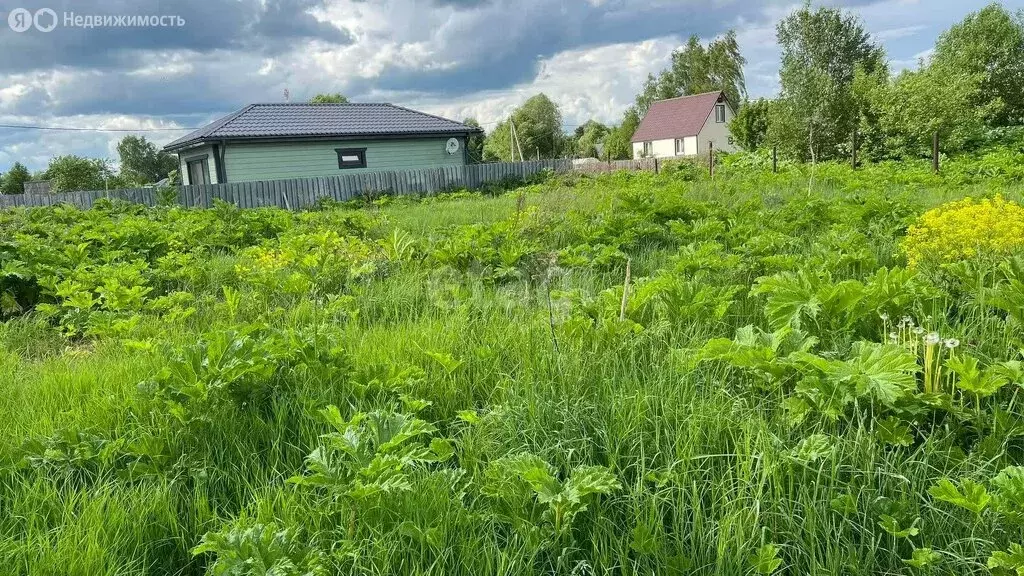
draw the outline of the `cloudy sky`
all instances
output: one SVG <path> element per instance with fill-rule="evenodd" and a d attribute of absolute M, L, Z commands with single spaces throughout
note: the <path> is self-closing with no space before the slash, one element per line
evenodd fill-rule
<path fill-rule="evenodd" d="M 340 92 L 357 101 L 388 101 L 457 119 L 474 116 L 488 128 L 528 97 L 542 90 L 560 104 L 568 130 L 590 118 L 615 123 L 648 74 L 666 66 L 672 51 L 693 33 L 707 40 L 731 28 L 736 30 L 747 62 L 746 79 L 751 96 L 772 95 L 777 89 L 778 50 L 773 29 L 778 19 L 797 6 L 788 0 L 314 0 L 0 0 L 0 125 L 149 130 L 141 133 L 161 145 L 185 133 L 161 129 L 200 126 L 249 102 L 284 101 L 286 89 L 292 101 L 307 99 L 318 92 Z M 883 43 L 895 69 L 915 66 L 941 31 L 984 4 L 986 0 L 844 0 L 838 3 L 859 13 L 869 31 Z M 53 131 L 0 127 L 0 173 L 17 160 L 38 171 L 55 155 L 74 154 L 115 159 L 119 132 Z M 64 25 L 68 16 L 181 16 L 184 26 L 84 28 Z M 60 20 L 52 31 L 13 31 L 8 17 L 20 7 L 31 13 L 49 7 Z M 45 12 L 38 23 L 46 29 L 53 22 Z M 1024 0 L 1003 2 L 1013 9 L 1024 7 Z"/>

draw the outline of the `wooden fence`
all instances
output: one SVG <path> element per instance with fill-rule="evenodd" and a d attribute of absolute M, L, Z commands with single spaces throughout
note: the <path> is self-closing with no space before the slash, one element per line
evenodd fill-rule
<path fill-rule="evenodd" d="M 546 170 L 557 173 L 578 172 L 598 172 L 614 170 L 656 170 L 658 164 L 650 159 L 607 162 L 574 168 L 572 160 L 544 160 L 509 163 L 495 163 L 414 170 L 364 173 L 324 177 L 187 186 L 177 186 L 176 202 L 185 207 L 209 208 L 218 199 L 246 208 L 273 207 L 300 209 L 311 207 L 324 198 L 343 201 L 366 195 L 385 194 L 407 194 L 424 195 L 459 189 L 479 189 L 488 184 L 511 180 L 520 180 Z M 0 208 L 65 204 L 87 208 L 100 198 L 116 199 L 155 207 L 166 192 L 150 188 L 128 189 L 0 196 Z"/>
<path fill-rule="evenodd" d="M 50 193 L 51 183 L 50 181 L 28 181 L 23 184 L 24 193 L 29 194 L 46 194 Z"/>

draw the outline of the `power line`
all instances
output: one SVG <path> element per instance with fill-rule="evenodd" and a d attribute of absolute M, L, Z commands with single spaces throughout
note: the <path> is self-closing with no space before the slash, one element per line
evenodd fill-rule
<path fill-rule="evenodd" d="M 482 126 L 494 125 L 496 124 L 509 122 L 508 118 L 505 119 L 500 120 L 485 122 L 477 122 Z M 579 127 L 585 124 L 562 124 L 563 127 Z"/>
<path fill-rule="evenodd" d="M 140 128 L 134 129 L 122 128 L 90 128 L 25 125 L 0 124 L 0 128 L 33 130 L 56 131 L 87 132 L 149 132 L 172 131 L 191 131 L 199 129 L 197 128 Z"/>

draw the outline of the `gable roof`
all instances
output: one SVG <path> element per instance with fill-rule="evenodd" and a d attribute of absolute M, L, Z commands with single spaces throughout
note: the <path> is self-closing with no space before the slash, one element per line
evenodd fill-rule
<path fill-rule="evenodd" d="M 726 101 L 722 90 L 653 102 L 630 141 L 637 142 L 682 138 L 697 135 L 714 109 L 714 105 L 721 100 Z"/>
<path fill-rule="evenodd" d="M 308 103 L 273 103 L 269 104 L 251 104 L 166 145 L 164 149 L 172 151 L 207 141 L 272 140 L 412 136 L 436 135 L 441 136 L 479 133 L 480 129 L 440 117 L 385 103 L 312 104 Z"/>

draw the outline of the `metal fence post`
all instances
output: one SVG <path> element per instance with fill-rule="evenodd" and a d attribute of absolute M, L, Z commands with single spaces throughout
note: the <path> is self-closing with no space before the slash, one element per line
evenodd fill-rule
<path fill-rule="evenodd" d="M 851 167 L 853 170 L 857 170 L 857 150 L 858 144 L 857 135 L 857 131 L 855 128 L 852 134 L 851 159 Z"/>

